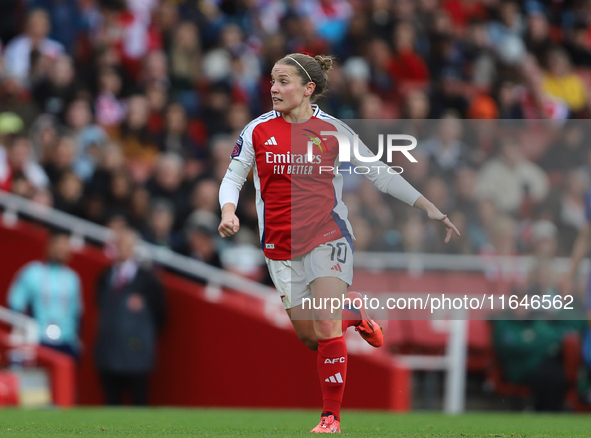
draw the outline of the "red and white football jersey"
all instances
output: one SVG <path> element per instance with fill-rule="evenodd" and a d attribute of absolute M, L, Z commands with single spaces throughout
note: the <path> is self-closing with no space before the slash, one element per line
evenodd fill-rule
<path fill-rule="evenodd" d="M 257 194 L 257 209 L 262 247 L 267 258 L 285 260 L 304 254 L 320 244 L 345 236 L 353 248 L 351 227 L 347 219 L 347 209 L 342 200 L 342 175 L 332 170 L 338 168 L 338 142 L 334 136 L 321 136 L 320 131 L 342 131 L 348 129 L 346 125 L 325 113 L 313 104 L 313 118 L 303 123 L 290 123 L 284 120 L 278 112 L 271 111 L 254 120 L 242 131 L 231 157 L 242 161 L 247 168 L 254 166 L 254 182 Z M 308 141 L 313 141 L 312 160 L 308 156 Z"/>

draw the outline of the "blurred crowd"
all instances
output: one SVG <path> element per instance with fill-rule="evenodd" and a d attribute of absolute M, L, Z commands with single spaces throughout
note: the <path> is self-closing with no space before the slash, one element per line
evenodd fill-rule
<path fill-rule="evenodd" d="M 569 254 L 578 231 L 585 222 L 584 195 L 591 179 L 590 126 L 584 119 L 590 115 L 588 93 L 591 76 L 591 1 L 432 0 L 4 0 L 0 4 L 0 188 L 115 229 L 130 225 L 146 240 L 211 264 L 241 270 L 244 275 L 261 276 L 253 184 L 244 185 L 239 208 L 242 229 L 231 243 L 218 239 L 218 189 L 240 131 L 250 120 L 270 109 L 269 73 L 275 61 L 292 52 L 335 55 L 338 60 L 329 80 L 333 92 L 318 103 L 323 110 L 341 119 L 398 119 L 400 129 L 419 138 L 415 164 L 403 163 L 405 177 L 440 208 L 465 233 L 444 247 L 442 230 L 420 214 L 382 196 L 360 177 L 345 194 L 359 249 L 491 255 L 535 254 L 549 257 Z"/>

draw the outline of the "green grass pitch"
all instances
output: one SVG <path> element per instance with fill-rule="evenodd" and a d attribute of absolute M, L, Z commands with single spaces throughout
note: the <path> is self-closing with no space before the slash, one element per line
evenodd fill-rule
<path fill-rule="evenodd" d="M 117 409 L 95 408 L 79 408 L 67 410 L 32 410 L 0 409 L 0 437 L 123 437 L 265 437 L 269 436 L 292 437 L 310 436 L 309 431 L 318 422 L 318 413 L 310 411 L 264 410 L 195 409 L 153 408 L 141 409 L 127 408 Z M 459 416 L 447 416 L 437 413 L 421 413 L 395 414 L 382 412 L 344 411 L 342 429 L 344 435 L 354 437 L 523 437 L 531 438 L 546 437 L 591 437 L 591 415 L 558 414 L 554 415 L 499 413 L 472 413 Z"/>

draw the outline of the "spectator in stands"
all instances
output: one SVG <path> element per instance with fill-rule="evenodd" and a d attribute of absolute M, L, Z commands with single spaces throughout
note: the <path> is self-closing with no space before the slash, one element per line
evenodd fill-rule
<path fill-rule="evenodd" d="M 211 139 L 209 148 L 211 152 L 212 167 L 209 173 L 216 181 L 221 181 L 229 163 L 231 158 L 229 158 L 235 144 L 235 140 L 226 135 L 218 135 Z"/>
<path fill-rule="evenodd" d="M 113 176 L 116 172 L 125 172 L 124 161 L 120 146 L 116 143 L 112 142 L 108 142 L 104 147 L 98 160 L 98 164 L 92 177 L 86 184 L 85 190 L 86 200 L 86 214 L 88 219 L 98 223 L 104 223 L 107 215 L 107 205 L 110 201 L 111 180 Z"/>
<path fill-rule="evenodd" d="M 536 59 L 533 55 L 526 55 L 520 66 L 523 86 L 516 90 L 522 113 L 524 118 L 529 119 L 551 119 L 562 120 L 567 118 L 569 114 L 568 106 L 564 100 L 558 97 L 548 94 L 544 89 L 544 82 L 543 73 Z"/>
<path fill-rule="evenodd" d="M 63 54 L 65 50 L 63 45 L 56 41 L 47 38 L 51 25 L 48 13 L 42 9 L 32 9 L 28 15 L 25 33 L 12 39 L 5 49 L 5 61 L 7 73 L 16 78 L 23 84 L 27 84 L 32 67 L 31 60 L 37 58 L 42 60 L 47 59 L 56 59 Z"/>
<path fill-rule="evenodd" d="M 160 136 L 164 130 L 165 118 L 165 112 L 169 99 L 169 90 L 165 85 L 154 82 L 154 83 L 147 85 L 145 91 L 146 98 L 148 99 L 149 110 L 148 123 L 148 129 L 151 134 L 156 136 Z"/>
<path fill-rule="evenodd" d="M 77 174 L 71 170 L 67 170 L 62 173 L 57 182 L 54 194 L 54 206 L 55 208 L 64 212 L 81 218 L 85 217 L 84 206 L 83 202 L 84 188 L 83 182 Z"/>
<path fill-rule="evenodd" d="M 50 37 L 63 45 L 69 53 L 74 53 L 76 48 L 76 42 L 85 24 L 79 8 L 80 2 L 73 0 L 63 0 L 59 1 L 51 0 L 29 0 L 29 8 L 42 8 L 48 11 L 52 23 Z"/>
<path fill-rule="evenodd" d="M 552 206 L 555 214 L 555 220 L 560 230 L 560 243 L 563 254 L 569 254 L 581 229 L 583 229 L 586 223 L 586 216 L 585 195 L 590 186 L 590 182 L 588 176 L 581 169 L 571 168 L 572 170 L 566 171 L 564 177 L 564 183 L 561 192 Z"/>
<path fill-rule="evenodd" d="M 133 405 L 146 405 L 148 401 L 148 378 L 155 365 L 157 338 L 162 329 L 165 316 L 165 299 L 162 285 L 150 268 L 141 265 L 134 255 L 138 235 L 130 229 L 125 228 L 117 233 L 115 244 L 117 253 L 115 264 L 100 275 L 97 285 L 96 296 L 99 312 L 98 332 L 95 348 L 95 361 L 105 393 L 107 405 L 121 405 L 125 391 L 130 391 Z"/>
<path fill-rule="evenodd" d="M 492 22 L 489 26 L 489 37 L 494 47 L 500 50 L 511 41 L 513 37 L 517 37 L 520 39 L 524 32 L 525 26 L 520 10 L 518 2 L 514 0 L 502 0 L 498 7 L 498 13 L 499 19 Z"/>
<path fill-rule="evenodd" d="M 175 216 L 174 207 L 171 202 L 165 199 L 155 199 L 152 203 L 148 216 L 146 229 L 143 230 L 143 236 L 146 241 L 153 244 L 164 247 L 171 248 L 175 246 L 174 234 L 172 228 L 175 221 Z"/>
<path fill-rule="evenodd" d="M 22 135 L 18 134 L 5 139 L 6 154 L 0 157 L 0 190 L 11 191 L 13 182 L 19 178 L 24 178 L 33 188 L 37 189 L 47 187 L 49 180 L 44 170 L 37 162 L 33 160 L 31 146 L 29 139 Z"/>
<path fill-rule="evenodd" d="M 29 131 L 29 138 L 30 138 L 34 155 L 40 164 L 44 166 L 53 150 L 54 150 L 58 140 L 60 132 L 58 132 L 59 127 L 59 121 L 55 116 L 48 114 L 43 114 L 36 119 Z"/>
<path fill-rule="evenodd" d="M 135 187 L 131 199 L 129 222 L 132 227 L 137 230 L 143 230 L 147 228 L 147 220 L 149 216 L 150 208 L 150 193 L 143 187 Z"/>
<path fill-rule="evenodd" d="M 130 213 L 132 195 L 135 187 L 130 174 L 125 168 L 121 168 L 112 172 L 108 176 L 108 182 L 109 186 L 105 202 L 106 207 L 105 212 L 105 217 L 110 217 L 114 215 L 123 215 L 128 221 Z"/>
<path fill-rule="evenodd" d="M 77 148 L 74 136 L 69 133 L 63 134 L 65 135 L 60 136 L 54 149 L 50 151 L 46 161 L 44 165 L 44 169 L 52 185 L 56 185 L 66 171 L 70 171 L 74 169 L 74 165 L 76 157 Z"/>
<path fill-rule="evenodd" d="M 465 118 L 469 106 L 469 102 L 464 95 L 465 84 L 463 83 L 461 71 L 457 67 L 450 66 L 443 69 L 440 73 L 440 78 L 431 89 L 429 97 L 430 101 L 430 111 L 429 118 L 439 119 L 443 118 L 451 112 L 457 114 L 456 118 Z"/>
<path fill-rule="evenodd" d="M 102 149 L 108 138 L 106 133 L 103 128 L 93 123 L 93 115 L 91 105 L 88 99 L 78 98 L 68 103 L 65 114 L 65 120 L 69 128 L 71 128 L 76 141 L 76 160 L 74 164 L 74 170 L 84 181 L 88 181 L 92 176 L 99 161 Z"/>
<path fill-rule="evenodd" d="M 122 0 L 100 0 L 98 3 L 99 9 L 97 14 L 99 19 L 92 20 L 90 32 L 91 43 L 97 48 L 106 46 L 113 49 L 130 77 L 136 80 L 139 79 L 142 58 L 151 50 L 159 48 L 160 40 L 155 33 L 155 29 L 150 28 L 150 18 L 149 11 L 156 6 L 156 2 L 152 0 L 141 2 Z"/>
<path fill-rule="evenodd" d="M 384 118 L 388 113 L 389 107 L 385 105 L 384 101 L 376 94 L 370 93 L 361 97 L 359 102 L 358 115 L 359 119 L 369 119 L 378 120 Z"/>
<path fill-rule="evenodd" d="M 0 113 L 0 161 L 5 160 L 6 152 L 6 143 L 10 141 L 13 136 L 22 132 L 24 128 L 24 125 L 23 121 L 17 114 L 9 112 Z"/>
<path fill-rule="evenodd" d="M 159 152 L 155 139 L 149 133 L 148 126 L 149 108 L 147 98 L 141 94 L 136 94 L 127 99 L 127 114 L 125 120 L 119 128 L 109 130 L 110 138 L 115 140 L 121 143 L 126 160 L 135 181 L 139 183 L 143 183 L 149 178 L 157 159 Z"/>
<path fill-rule="evenodd" d="M 491 199 L 505 213 L 517 214 L 522 204 L 526 198 L 536 203 L 542 201 L 548 193 L 549 185 L 546 175 L 541 168 L 524 157 L 518 140 L 514 138 L 507 138 L 503 143 L 497 157 L 489 161 L 480 169 L 476 189 L 478 199 Z"/>
<path fill-rule="evenodd" d="M 219 203 L 218 199 L 219 187 L 219 182 L 214 179 L 209 178 L 205 178 L 196 183 L 193 189 L 191 197 L 191 208 L 195 211 L 208 211 L 215 214 L 219 214 Z"/>
<path fill-rule="evenodd" d="M 421 57 L 415 51 L 415 31 L 411 23 L 407 22 L 399 22 L 396 26 L 393 36 L 394 48 L 395 48 L 390 67 L 390 71 L 395 81 L 399 84 L 405 81 L 427 81 L 429 78 L 429 72 L 425 63 Z"/>
<path fill-rule="evenodd" d="M 511 285 L 524 285 L 527 269 L 518 262 L 517 238 L 518 232 L 517 221 L 510 216 L 502 214 L 496 214 L 493 218 L 487 230 L 487 236 L 489 240 L 486 245 L 481 248 L 480 254 L 485 266 L 485 275 L 488 280 L 493 281 L 501 281 L 506 282 Z M 509 264 L 506 260 L 510 260 Z"/>
<path fill-rule="evenodd" d="M 442 80 L 448 71 L 456 71 L 460 78 L 464 68 L 465 58 L 462 52 L 460 43 L 454 36 L 455 32 L 453 24 L 447 11 L 439 9 L 431 14 L 431 19 L 428 25 L 429 35 L 429 43 L 430 49 L 426 60 L 430 72 L 430 76 L 436 83 Z"/>
<path fill-rule="evenodd" d="M 561 131 L 553 143 L 546 151 L 539 161 L 541 167 L 546 170 L 551 181 L 554 186 L 560 185 L 564 178 L 565 173 L 578 167 L 586 161 L 588 150 L 587 146 L 591 140 L 591 130 L 586 123 L 581 123 L 570 119 L 561 129 Z"/>
<path fill-rule="evenodd" d="M 250 111 L 247 105 L 243 103 L 235 103 L 229 110 L 227 114 L 226 120 L 228 131 L 232 137 L 237 138 L 240 134 L 243 128 L 248 122 L 251 118 Z M 202 150 L 199 154 L 203 155 Z"/>
<path fill-rule="evenodd" d="M 211 138 L 219 134 L 227 133 L 228 129 L 226 121 L 226 115 L 231 105 L 231 90 L 227 84 L 220 82 L 213 84 L 208 90 L 204 102 L 204 106 L 200 115 L 202 120 L 207 128 L 207 135 Z"/>
<path fill-rule="evenodd" d="M 477 173 L 472 167 L 465 167 L 458 171 L 454 183 L 454 189 L 451 193 L 453 200 L 454 210 L 462 211 L 466 215 L 466 219 L 469 221 L 477 220 L 478 214 L 476 204 L 476 199 L 475 190 Z"/>
<path fill-rule="evenodd" d="M 402 247 L 404 251 L 410 253 L 423 252 L 426 244 L 426 239 L 425 224 L 420 220 L 420 216 L 414 212 L 409 215 L 407 220 L 403 225 L 401 229 L 402 239 Z"/>
<path fill-rule="evenodd" d="M 430 105 L 428 97 L 424 91 L 420 89 L 415 89 L 409 91 L 405 99 L 403 109 L 403 118 L 408 119 L 422 120 L 428 118 L 430 110 Z M 416 133 L 420 135 L 420 132 Z"/>
<path fill-rule="evenodd" d="M 18 34 L 20 30 L 22 23 L 19 23 L 21 8 L 21 4 L 20 0 L 7 0 L 0 3 L 0 53 L 2 48 L 2 42 L 6 42 Z"/>
<path fill-rule="evenodd" d="M 80 279 L 77 273 L 67 266 L 70 255 L 69 235 L 65 233 L 56 231 L 50 237 L 47 244 L 46 257 L 44 261 L 33 261 L 27 264 L 22 268 L 14 279 L 10 287 L 7 300 L 9 307 L 19 312 L 30 314 L 38 323 L 41 344 L 52 348 L 76 358 L 79 356 L 81 346 L 79 338 L 80 321 L 82 312 L 82 295 Z"/>
<path fill-rule="evenodd" d="M 33 124 L 39 114 L 37 106 L 34 102 L 29 99 L 29 91 L 21 84 L 17 78 L 5 74 L 0 80 L 0 113 L 6 112 L 10 112 L 14 113 L 20 117 L 24 123 L 25 129 L 29 129 Z"/>
<path fill-rule="evenodd" d="M 534 55 L 540 64 L 544 64 L 546 61 L 546 57 L 549 50 L 553 48 L 553 44 L 550 38 L 550 25 L 544 11 L 542 6 L 537 2 L 528 2 L 527 28 L 525 34 L 524 40 L 527 50 Z"/>
<path fill-rule="evenodd" d="M 508 80 L 500 80 L 495 87 L 494 94 L 498 108 L 498 119 L 523 119 L 524 116 L 518 95 L 519 91 L 515 82 Z"/>
<path fill-rule="evenodd" d="M 161 151 L 167 153 L 174 153 L 180 155 L 186 161 L 202 158 L 202 151 L 198 150 L 197 146 L 191 137 L 187 134 L 187 116 L 185 108 L 180 103 L 171 103 L 166 110 L 164 131 L 158 138 L 158 145 Z"/>
<path fill-rule="evenodd" d="M 429 139 L 422 144 L 422 149 L 429 157 L 431 173 L 449 179 L 453 178 L 456 172 L 462 168 L 472 164 L 472 153 L 469 148 L 462 140 L 462 124 L 456 115 L 452 112 L 448 112 L 437 125 L 437 130 L 434 136 Z"/>
<path fill-rule="evenodd" d="M 532 251 L 534 256 L 541 259 L 552 259 L 557 256 L 558 248 L 558 229 L 554 223 L 546 219 L 540 219 L 532 224 L 531 230 L 532 238 Z"/>
<path fill-rule="evenodd" d="M 64 112 L 67 104 L 75 97 L 77 90 L 77 86 L 75 82 L 75 72 L 73 60 L 70 56 L 63 54 L 53 61 L 49 66 L 47 77 L 42 78 L 39 82 L 35 83 L 32 90 L 33 96 L 40 110 L 60 117 Z"/>
<path fill-rule="evenodd" d="M 159 84 L 167 89 L 170 87 L 170 83 L 168 67 L 168 60 L 165 53 L 160 50 L 155 50 L 146 54 L 143 60 L 143 67 L 141 75 L 140 82 L 143 88 L 150 84 Z"/>
<path fill-rule="evenodd" d="M 473 83 L 483 86 L 491 86 L 497 72 L 495 55 L 492 49 L 485 23 L 480 20 L 474 20 L 469 25 L 465 33 L 464 40 L 464 56 L 469 66 L 468 71 L 468 75 Z"/>
<path fill-rule="evenodd" d="M 589 96 L 586 88 L 581 78 L 572 72 L 570 59 L 566 51 L 561 48 L 555 48 L 548 52 L 547 56 L 548 74 L 544 75 L 543 84 L 544 91 L 548 94 L 559 98 L 565 101 L 571 111 L 576 114 L 583 110 L 587 105 Z"/>
<path fill-rule="evenodd" d="M 192 22 L 196 21 L 189 17 L 183 17 L 184 21 L 180 20 L 179 4 L 168 2 L 160 2 L 155 13 L 153 18 L 154 20 L 153 24 L 158 30 L 161 36 L 164 50 L 169 54 L 173 43 L 173 36 L 176 30 L 183 21 Z"/>
<path fill-rule="evenodd" d="M 578 22 L 572 31 L 566 35 L 567 39 L 564 46 L 570 57 L 575 67 L 591 67 L 591 49 L 588 38 L 588 27 L 586 22 Z"/>
<path fill-rule="evenodd" d="M 122 101 L 119 99 L 123 86 L 123 79 L 117 69 L 112 66 L 106 66 L 101 68 L 98 73 L 97 80 L 98 95 L 95 101 L 95 105 L 96 119 L 98 124 L 107 129 L 112 128 L 118 125 L 124 120 L 126 111 Z"/>
<path fill-rule="evenodd" d="M 392 58 L 392 53 L 390 48 L 386 41 L 376 38 L 366 43 L 367 54 L 365 58 L 369 65 L 371 74 L 370 83 L 372 91 L 382 96 L 394 96 L 395 86 L 392 76 L 389 70 Z"/>
<path fill-rule="evenodd" d="M 178 26 L 174 31 L 173 44 L 170 45 L 169 56 L 171 68 L 170 74 L 172 88 L 179 93 L 188 92 L 192 91 L 201 75 L 201 44 L 199 36 L 199 30 L 195 24 L 189 21 L 185 21 Z M 183 102 L 190 97 L 197 98 L 193 92 L 186 94 L 182 94 Z"/>
<path fill-rule="evenodd" d="M 218 216 L 204 210 L 202 211 L 196 211 L 189 217 L 185 226 L 186 242 L 180 246 L 177 246 L 177 252 L 215 267 L 221 268 L 222 266 L 218 249 L 218 235 L 214 220 Z"/>
<path fill-rule="evenodd" d="M 183 182 L 183 162 L 179 155 L 172 153 L 168 153 L 162 155 L 159 159 L 156 168 L 154 177 L 147 182 L 146 186 L 152 198 L 161 198 L 168 199 L 173 205 L 176 213 L 175 230 L 180 230 L 184 220 L 187 217 L 189 206 L 187 185 Z"/>

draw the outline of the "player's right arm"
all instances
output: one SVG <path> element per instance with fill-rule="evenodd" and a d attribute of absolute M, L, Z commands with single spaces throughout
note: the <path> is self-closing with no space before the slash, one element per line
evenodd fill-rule
<path fill-rule="evenodd" d="M 221 210 L 221 220 L 218 230 L 222 238 L 230 237 L 238 231 L 240 226 L 239 220 L 235 213 L 239 197 L 239 193 L 254 163 L 254 148 L 252 142 L 252 132 L 253 128 L 250 123 L 243 131 L 240 136 L 232 153 L 232 160 L 224 177 L 220 186 L 219 199 Z"/>
<path fill-rule="evenodd" d="M 223 238 L 232 236 L 234 234 L 239 230 L 240 226 L 239 220 L 235 213 L 236 205 L 230 202 L 228 202 L 223 205 L 221 215 L 221 221 L 218 230 L 220 234 Z"/>

